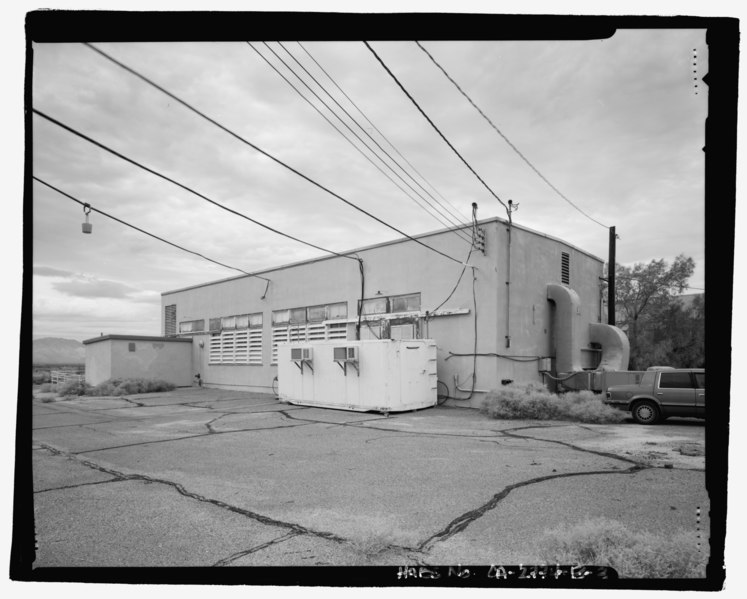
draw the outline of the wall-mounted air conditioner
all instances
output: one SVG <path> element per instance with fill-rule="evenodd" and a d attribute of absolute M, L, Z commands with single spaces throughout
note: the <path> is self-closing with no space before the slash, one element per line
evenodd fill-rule
<path fill-rule="evenodd" d="M 333 360 L 337 362 L 358 362 L 358 348 L 354 346 L 348 346 L 346 347 L 333 347 Z"/>
<path fill-rule="evenodd" d="M 313 356 L 313 348 L 291 348 L 291 360 L 295 362 L 307 361 L 311 361 Z"/>

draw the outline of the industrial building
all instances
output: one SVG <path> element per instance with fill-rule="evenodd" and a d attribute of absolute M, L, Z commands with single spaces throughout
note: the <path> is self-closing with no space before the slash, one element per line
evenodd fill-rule
<path fill-rule="evenodd" d="M 270 393 L 278 373 L 278 344 L 297 341 L 396 339 L 431 339 L 436 342 L 438 389 L 461 404 L 477 407 L 485 392 L 509 381 L 551 382 L 574 372 L 627 369 L 628 347 L 624 333 L 602 322 L 602 294 L 603 260 L 560 240 L 495 217 L 460 228 L 446 229 L 235 277 L 162 293 L 162 336 L 191 338 L 191 368 L 204 386 Z"/>

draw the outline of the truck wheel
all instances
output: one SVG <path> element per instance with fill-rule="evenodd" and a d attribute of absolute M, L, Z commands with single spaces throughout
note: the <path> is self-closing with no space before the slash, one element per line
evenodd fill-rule
<path fill-rule="evenodd" d="M 661 413 L 656 403 L 650 400 L 642 400 L 635 403 L 632 409 L 632 414 L 635 421 L 640 424 L 657 424 L 661 419 Z"/>

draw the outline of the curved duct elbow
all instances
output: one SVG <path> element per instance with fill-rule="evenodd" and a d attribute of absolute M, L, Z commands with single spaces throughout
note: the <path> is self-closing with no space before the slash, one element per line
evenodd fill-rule
<path fill-rule="evenodd" d="M 602 347 L 602 354 L 601 361 L 596 370 L 605 371 L 627 371 L 628 367 L 630 351 L 629 341 L 625 333 L 617 327 L 608 324 L 598 323 L 590 323 L 590 342 L 599 343 Z"/>
<path fill-rule="evenodd" d="M 580 300 L 578 294 L 570 288 L 555 284 L 549 284 L 547 288 L 548 299 L 554 302 L 556 307 L 554 322 L 555 350 L 556 358 L 556 371 L 562 373 L 578 371 L 582 370 L 581 363 L 581 353 L 579 344 Z"/>

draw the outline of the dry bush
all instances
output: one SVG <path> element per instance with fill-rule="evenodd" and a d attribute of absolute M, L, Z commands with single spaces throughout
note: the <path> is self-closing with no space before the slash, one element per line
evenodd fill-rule
<path fill-rule="evenodd" d="M 631 531 L 618 521 L 601 518 L 595 518 L 570 527 L 565 526 L 545 533 L 539 543 L 541 559 L 548 563 L 606 566 L 614 568 L 621 578 L 704 578 L 706 573 L 707 553 L 704 547 L 698 548 L 696 533 L 679 531 L 665 537 L 655 535 L 649 532 Z"/>
<path fill-rule="evenodd" d="M 56 385 L 57 394 L 62 397 L 79 396 L 86 395 L 91 388 L 85 381 L 80 380 L 71 380 L 64 383 Z"/>
<path fill-rule="evenodd" d="M 161 380 L 137 378 L 123 379 L 116 378 L 104 382 L 92 388 L 88 395 L 99 396 L 120 396 L 124 395 L 170 391 L 176 388 L 174 384 Z"/>
<path fill-rule="evenodd" d="M 588 391 L 569 392 L 561 395 L 552 393 L 541 383 L 530 382 L 521 384 L 510 384 L 492 391 L 486 396 L 480 409 L 492 418 L 503 419 L 568 420 L 589 423 L 617 423 L 625 420 L 626 414 L 601 402 L 600 396 Z"/>

